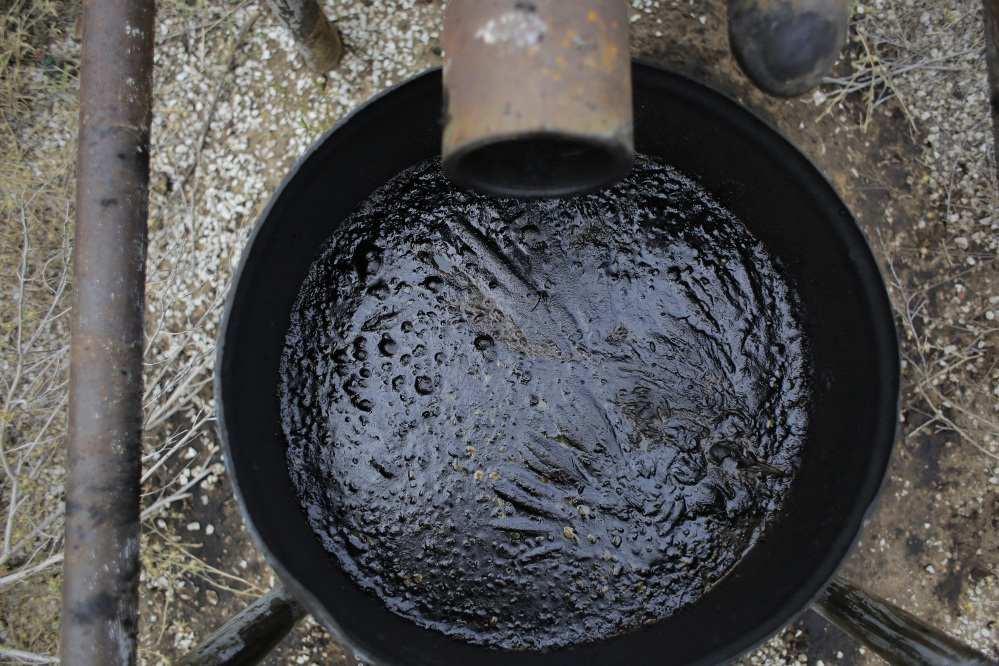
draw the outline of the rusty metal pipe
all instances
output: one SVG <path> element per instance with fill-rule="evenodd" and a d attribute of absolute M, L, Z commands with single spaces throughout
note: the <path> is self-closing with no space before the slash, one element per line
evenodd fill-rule
<path fill-rule="evenodd" d="M 623 0 L 583 0 L 575 3 L 558 0 L 449 0 L 444 14 L 444 58 L 445 124 L 442 145 L 443 170 L 455 183 L 487 193 L 506 196 L 539 197 L 571 196 L 611 185 L 629 172 L 634 158 L 628 10 Z"/>
<path fill-rule="evenodd" d="M 63 579 L 62 663 L 78 666 L 106 666 L 136 662 L 142 388 L 143 318 L 152 80 L 154 0 L 84 0 L 82 20 L 83 30 L 74 262 L 74 294 L 71 353 L 65 561 Z"/>
<path fill-rule="evenodd" d="M 301 55 L 309 67 L 317 73 L 324 74 L 338 65 L 343 55 L 343 44 L 338 30 L 328 19 L 316 0 L 267 0 L 268 5 L 280 23 L 289 30 L 297 44 Z"/>

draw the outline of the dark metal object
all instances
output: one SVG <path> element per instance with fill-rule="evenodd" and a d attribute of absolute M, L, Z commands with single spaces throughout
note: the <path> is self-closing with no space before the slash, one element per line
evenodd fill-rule
<path fill-rule="evenodd" d="M 885 600 L 857 587 L 844 578 L 836 577 L 825 589 L 811 608 L 888 662 L 897 666 L 996 666 L 994 661 Z M 294 600 L 283 586 L 279 586 L 246 608 L 188 655 L 175 662 L 175 666 L 251 666 L 260 662 L 290 631 L 305 614 L 305 610 Z M 345 647 L 347 665 L 354 666 L 360 663 L 351 652 L 351 647 Z"/>
<path fill-rule="evenodd" d="M 315 73 L 324 74 L 337 66 L 342 58 L 343 46 L 341 37 L 335 26 L 329 21 L 316 0 L 266 0 L 268 5 L 278 19 L 290 32 L 298 45 L 300 53 L 307 64 Z"/>
<path fill-rule="evenodd" d="M 84 43 L 82 53 L 77 208 L 74 261 L 74 288 L 66 507 L 66 549 L 63 584 L 62 662 L 67 664 L 103 666 L 134 663 L 138 580 L 140 463 L 142 420 L 142 369 L 144 293 L 154 10 L 153 0 L 85 0 L 83 8 Z"/>
<path fill-rule="evenodd" d="M 999 163 L 999 0 L 983 0 L 985 31 L 985 45 L 989 91 L 989 98 L 993 121 L 994 152 L 996 163 Z"/>
<path fill-rule="evenodd" d="M 305 611 L 290 594 L 284 586 L 279 585 L 243 610 L 187 655 L 175 662 L 175 666 L 251 666 L 260 662 L 294 627 L 305 615 Z"/>
<path fill-rule="evenodd" d="M 845 579 L 837 578 L 826 589 L 812 607 L 821 615 L 873 651 L 888 663 L 898 666 L 988 666 L 996 663 L 963 643 L 943 633 L 902 609 L 855 586 Z"/>
<path fill-rule="evenodd" d="M 833 65 L 844 43 L 848 25 L 849 9 L 847 0 L 729 0 L 728 8 L 730 45 L 742 69 L 756 85 L 771 94 L 788 97 L 799 95 L 817 86 Z"/>
<path fill-rule="evenodd" d="M 803 328 L 812 348 L 815 382 L 807 449 L 783 515 L 724 581 L 679 614 L 641 630 L 604 641 L 545 653 L 509 653 L 466 644 L 424 629 L 387 611 L 380 601 L 364 593 L 340 569 L 310 528 L 286 470 L 286 449 L 275 391 L 288 317 L 310 265 L 333 230 L 370 193 L 410 165 L 438 154 L 442 95 L 440 73 L 430 72 L 379 96 L 334 128 L 303 157 L 267 206 L 244 253 L 226 308 L 217 364 L 216 393 L 226 461 L 250 528 L 284 581 L 313 616 L 363 654 L 389 664 L 566 665 L 584 663 L 722 663 L 758 644 L 803 611 L 827 584 L 850 549 L 882 481 L 894 441 L 899 390 L 899 359 L 892 310 L 877 266 L 863 236 L 835 191 L 801 153 L 744 108 L 706 87 L 656 68 L 636 64 L 633 70 L 636 149 L 660 157 L 699 182 L 718 202 L 741 218 L 783 267 L 800 297 Z"/>
<path fill-rule="evenodd" d="M 457 183 L 487 193 L 508 196 L 569 196 L 611 185 L 629 172 L 633 159 L 633 130 L 629 47 L 629 20 L 626 3 L 616 0 L 589 0 L 569 3 L 562 0 L 450 0 L 445 11 L 444 36 L 445 124 L 442 151 L 445 173 Z"/>

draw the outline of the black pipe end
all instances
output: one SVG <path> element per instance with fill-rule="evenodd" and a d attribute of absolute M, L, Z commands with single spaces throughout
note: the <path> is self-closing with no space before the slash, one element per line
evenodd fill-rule
<path fill-rule="evenodd" d="M 609 187 L 629 173 L 634 161 L 633 149 L 625 142 L 609 142 L 594 138 L 551 133 L 490 138 L 486 141 L 466 145 L 444 156 L 443 167 L 445 174 L 457 184 L 488 195 L 522 198 L 553 198 L 575 196 Z"/>
<path fill-rule="evenodd" d="M 847 1 L 840 0 L 730 0 L 728 8 L 729 20 L 729 38 L 732 51 L 744 72 L 758 87 L 771 94 L 784 97 L 798 96 L 817 86 L 834 64 L 845 41 L 849 15 Z"/>

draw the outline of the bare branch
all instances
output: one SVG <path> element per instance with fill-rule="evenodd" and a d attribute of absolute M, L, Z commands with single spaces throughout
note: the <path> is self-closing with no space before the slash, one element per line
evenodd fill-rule
<path fill-rule="evenodd" d="M 0 647 L 0 657 L 15 660 L 14 662 L 46 664 L 59 664 L 59 658 L 55 656 L 42 655 L 25 651 Z"/>
<path fill-rule="evenodd" d="M 65 555 L 61 552 L 50 557 L 41 563 L 32 567 L 20 570 L 2 577 L 0 577 L 0 589 L 3 589 L 22 580 L 45 570 L 54 565 L 62 562 Z"/>

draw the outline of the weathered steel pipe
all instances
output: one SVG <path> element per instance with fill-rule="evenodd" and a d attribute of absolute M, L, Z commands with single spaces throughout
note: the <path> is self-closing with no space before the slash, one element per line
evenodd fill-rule
<path fill-rule="evenodd" d="M 84 0 L 82 20 L 83 28 L 74 265 L 74 298 L 72 328 L 66 503 L 66 549 L 63 579 L 62 663 L 77 666 L 104 666 L 135 663 L 138 573 L 144 291 L 151 108 L 154 0 Z"/>
<path fill-rule="evenodd" d="M 734 55 L 745 73 L 757 86 L 774 95 L 789 97 L 799 95 L 817 86 L 834 64 L 844 44 L 848 25 L 849 11 L 849 0 L 729 0 L 728 8 L 730 45 Z"/>
<path fill-rule="evenodd" d="M 305 611 L 291 595 L 283 585 L 279 585 L 243 610 L 187 655 L 175 662 L 173 666 L 251 666 L 260 662 L 294 627 L 306 615 Z"/>
<path fill-rule="evenodd" d="M 444 52 L 445 125 L 442 146 L 443 170 L 454 182 L 486 193 L 507 196 L 540 197 L 569 196 L 611 185 L 629 172 L 633 161 L 632 98 L 627 4 L 619 0 L 582 0 L 574 3 L 557 0 L 449 0 L 445 11 Z"/>
<path fill-rule="evenodd" d="M 821 615 L 870 649 L 887 662 L 896 666 L 996 666 L 996 662 L 885 600 L 855 586 L 845 579 L 836 578 L 823 592 L 812 608 Z"/>
<path fill-rule="evenodd" d="M 323 74 L 336 67 L 342 58 L 343 46 L 340 34 L 334 25 L 329 21 L 316 0 L 267 0 L 267 3 L 277 18 L 292 35 L 298 45 L 300 53 L 307 64 L 316 73 Z"/>

